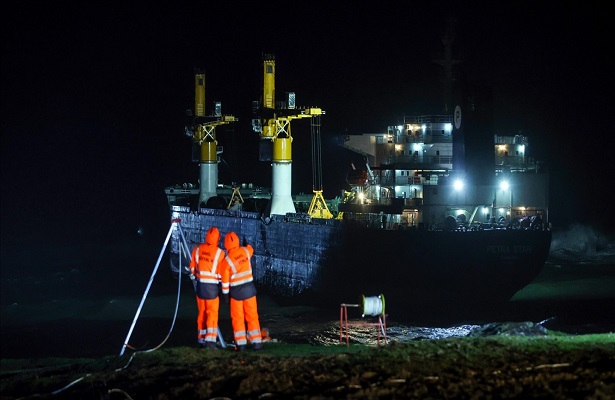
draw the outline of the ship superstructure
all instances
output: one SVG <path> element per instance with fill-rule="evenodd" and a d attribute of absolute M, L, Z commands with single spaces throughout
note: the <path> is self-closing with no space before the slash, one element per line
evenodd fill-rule
<path fill-rule="evenodd" d="M 427 115 L 422 116 L 405 116 L 401 124 L 388 127 L 386 132 L 360 135 L 345 135 L 342 146 L 365 157 L 367 165 L 349 175 L 353 177 L 364 175 L 365 179 L 349 179 L 352 194 L 350 203 L 340 206 L 343 211 L 359 213 L 384 211 L 388 217 L 387 222 L 391 229 L 425 228 L 430 229 L 484 229 L 488 227 L 506 227 L 523 223 L 548 224 L 548 173 L 544 165 L 526 156 L 529 139 L 524 135 L 506 136 L 493 135 L 492 151 L 481 156 L 488 160 L 492 160 L 491 175 L 484 184 L 476 184 L 455 152 L 464 153 L 464 149 L 453 142 L 458 129 L 454 126 L 453 115 Z M 395 213 L 386 212 L 392 203 L 398 205 Z"/>
<path fill-rule="evenodd" d="M 549 174 L 544 165 L 527 156 L 529 138 L 520 133 L 512 136 L 498 135 L 493 128 L 491 91 L 476 84 L 457 79 L 454 68 L 462 62 L 453 55 L 454 32 L 452 20 L 442 38 L 444 50 L 441 58 L 433 61 L 441 67 L 444 96 L 443 113 L 422 115 L 405 116 L 382 132 L 357 135 L 345 135 L 340 141 L 341 146 L 365 157 L 365 165 L 353 167 L 348 176 L 349 192 L 340 208 L 348 217 L 366 219 L 390 229 L 458 230 L 522 228 L 544 229 L 548 227 L 548 208 Z"/>

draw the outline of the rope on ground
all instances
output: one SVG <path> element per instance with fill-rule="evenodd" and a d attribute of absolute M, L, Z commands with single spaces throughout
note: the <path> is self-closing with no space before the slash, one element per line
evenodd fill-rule
<path fill-rule="evenodd" d="M 169 338 L 174 328 L 175 323 L 177 318 L 179 305 L 180 301 L 181 291 L 181 283 L 182 279 L 181 272 L 181 265 L 178 269 L 178 283 L 177 298 L 174 315 L 171 326 L 167 335 L 161 343 L 157 346 L 151 349 L 140 351 L 133 353 L 128 361 L 124 367 L 119 368 L 114 371 L 117 372 L 126 369 L 130 364 L 135 356 L 139 353 L 146 353 L 151 352 L 158 349 L 164 345 Z M 126 344 L 124 345 L 127 347 L 130 345 Z"/>
<path fill-rule="evenodd" d="M 87 377 L 91 375 L 89 374 L 87 374 L 82 377 L 75 380 L 62 388 L 52 392 L 51 394 L 54 395 L 58 394 L 67 389 L 71 387 L 77 383 L 81 381 Z"/>

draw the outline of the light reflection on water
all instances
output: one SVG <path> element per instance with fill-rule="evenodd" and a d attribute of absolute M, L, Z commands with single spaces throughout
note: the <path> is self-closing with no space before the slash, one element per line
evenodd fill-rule
<path fill-rule="evenodd" d="M 337 345 L 346 341 L 345 331 L 340 332 L 339 321 L 320 324 L 314 324 L 310 326 L 304 326 L 305 329 L 298 329 L 282 332 L 272 332 L 272 336 L 279 342 L 294 344 L 307 343 L 317 345 Z M 386 338 L 388 343 L 397 342 L 403 343 L 420 340 L 427 340 L 466 336 L 481 326 L 477 325 L 462 325 L 445 328 L 431 327 L 415 327 L 402 325 L 386 326 Z M 356 344 L 377 345 L 380 339 L 380 345 L 384 343 L 384 336 L 381 329 L 379 339 L 378 336 L 380 326 L 349 326 L 349 344 Z"/>

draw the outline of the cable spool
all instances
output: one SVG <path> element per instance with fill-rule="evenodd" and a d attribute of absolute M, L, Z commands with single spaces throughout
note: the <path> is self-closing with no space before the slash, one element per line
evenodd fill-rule
<path fill-rule="evenodd" d="M 366 297 L 362 294 L 362 300 L 363 300 L 362 304 L 363 312 L 362 317 L 369 316 L 380 316 L 385 314 L 385 305 L 384 294 L 377 295 L 379 296 Z"/>

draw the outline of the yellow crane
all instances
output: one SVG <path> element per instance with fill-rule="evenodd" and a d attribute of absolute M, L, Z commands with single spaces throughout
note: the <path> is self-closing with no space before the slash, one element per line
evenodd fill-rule
<path fill-rule="evenodd" d="M 260 103 L 253 107 L 259 118 L 252 120 L 253 130 L 259 134 L 261 139 L 260 150 L 260 161 L 272 161 L 272 196 L 269 213 L 283 215 L 296 212 L 291 194 L 292 178 L 292 144 L 291 121 L 297 119 L 310 118 L 312 122 L 313 157 L 315 148 L 313 140 L 317 140 L 320 146 L 320 116 L 325 113 L 320 107 L 297 108 L 295 102 L 295 93 L 289 93 L 285 102 L 276 103 L 275 94 L 275 56 L 266 53 L 263 58 L 263 95 Z M 314 182 L 314 196 L 308 212 L 313 218 L 332 218 L 322 194 L 322 184 Z M 317 161 L 320 162 L 320 149 L 318 145 L 318 154 Z M 320 170 L 321 165 L 313 165 L 313 168 Z"/>
<path fill-rule="evenodd" d="M 200 185 L 199 204 L 205 205 L 209 198 L 217 195 L 218 173 L 218 154 L 223 151 L 217 147 L 216 131 L 216 127 L 236 122 L 238 119 L 231 115 L 221 115 L 221 103 L 215 103 L 214 112 L 209 116 L 205 116 L 205 73 L 201 70 L 195 70 L 195 101 L 194 116 L 190 125 L 186 126 L 185 131 L 186 135 L 192 137 L 193 142 L 200 147 L 200 155 L 199 159 L 200 173 Z"/>

